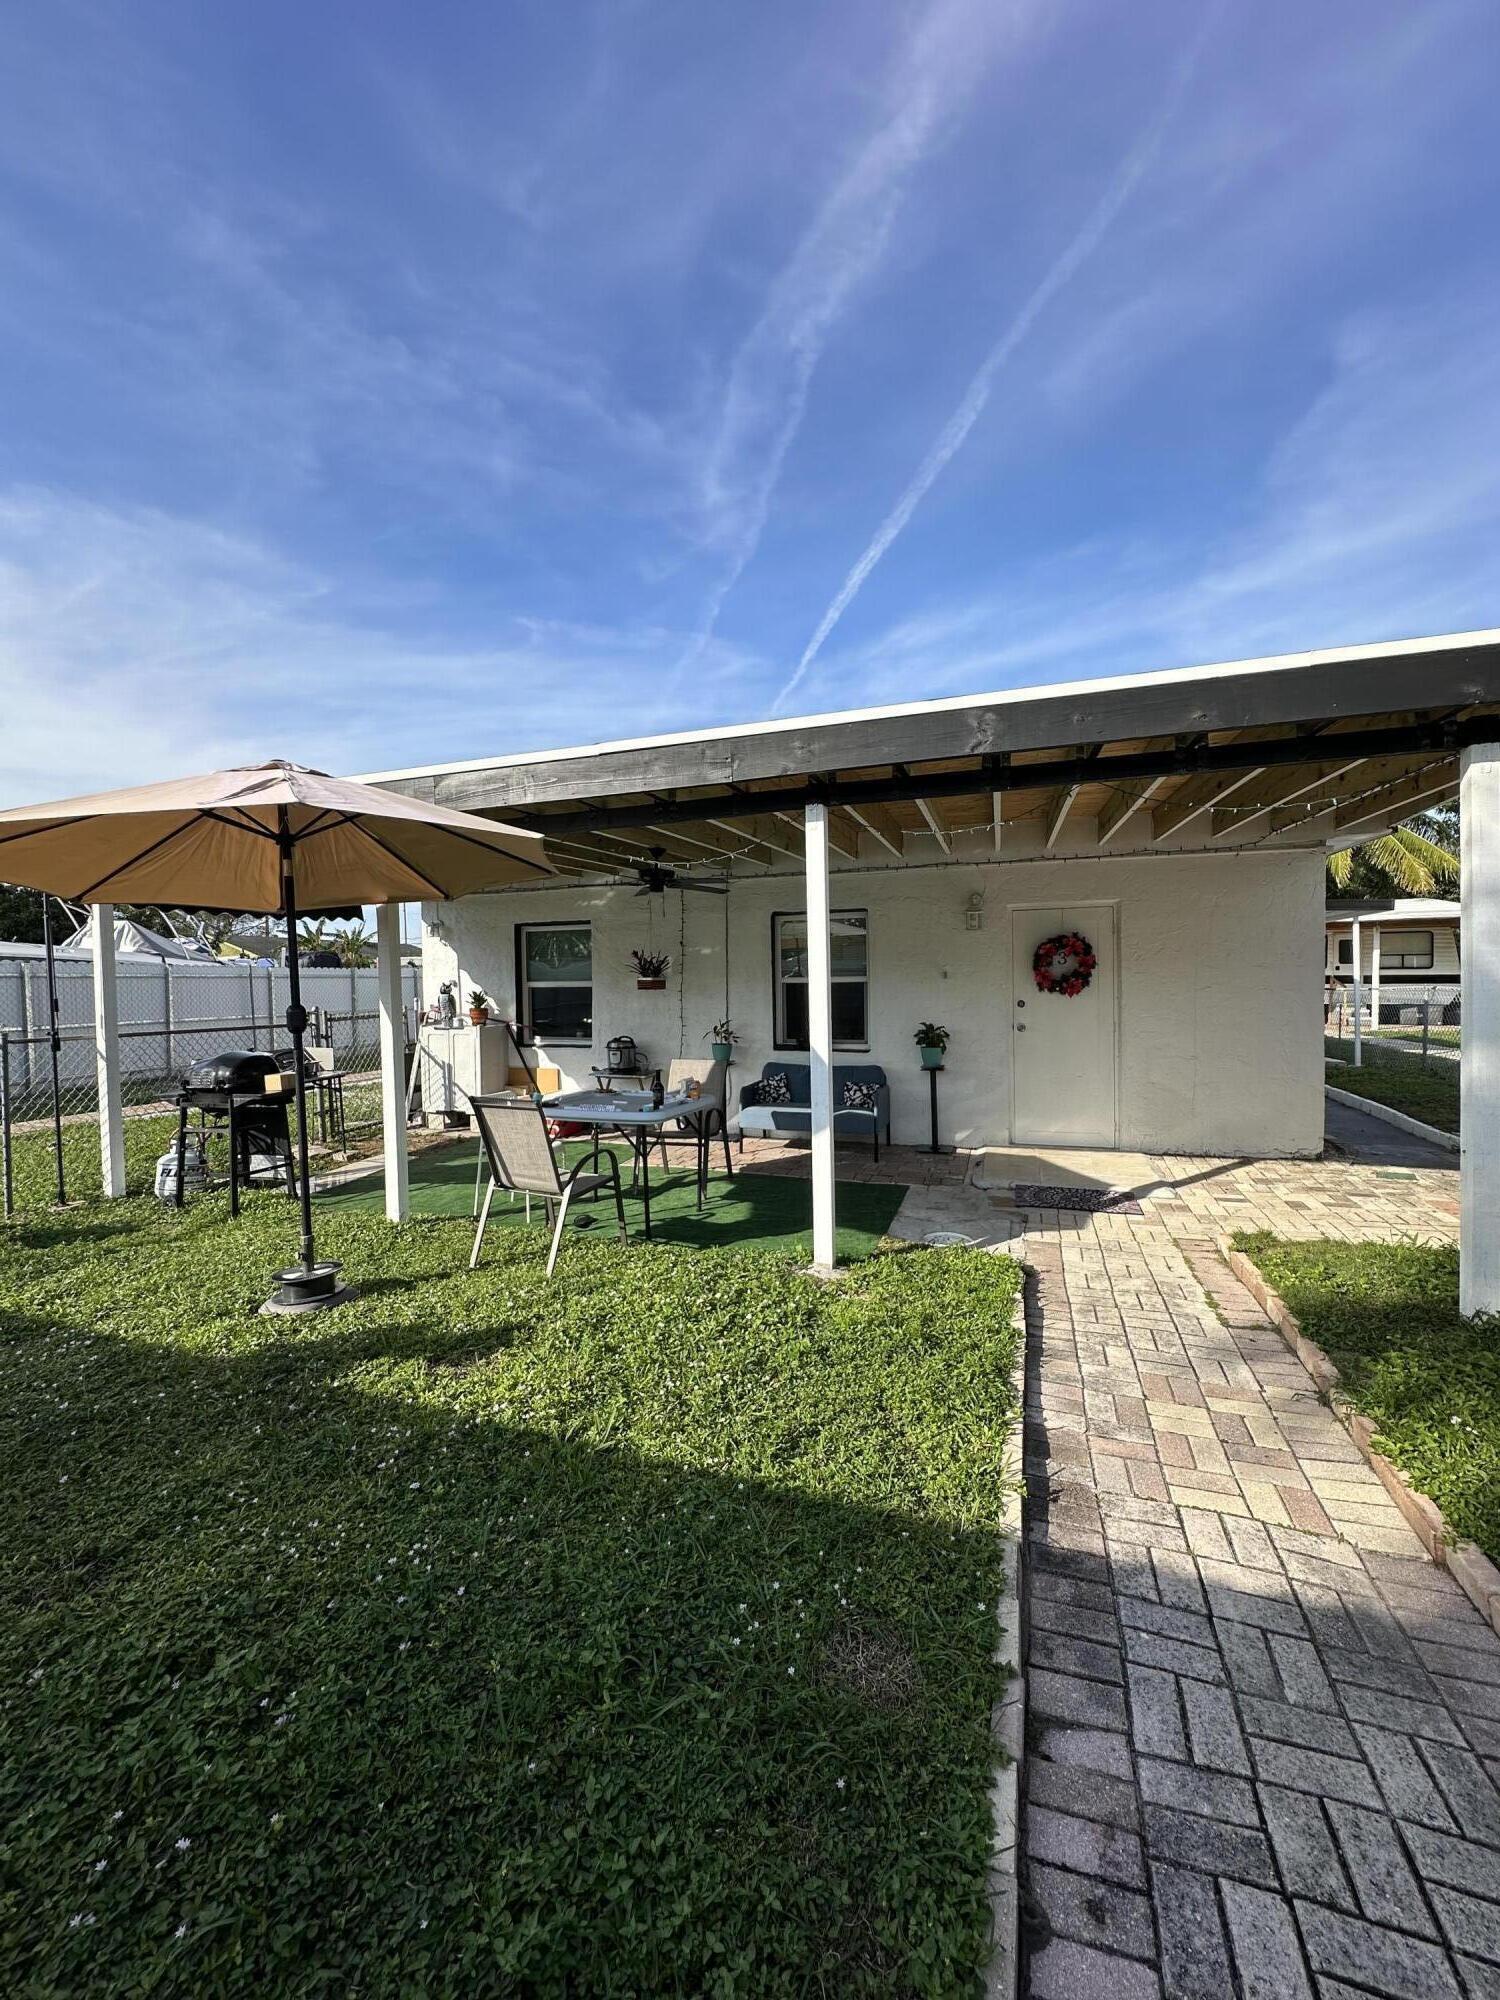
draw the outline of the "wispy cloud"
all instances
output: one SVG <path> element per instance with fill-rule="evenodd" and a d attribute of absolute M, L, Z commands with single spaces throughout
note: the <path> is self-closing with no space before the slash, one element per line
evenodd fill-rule
<path fill-rule="evenodd" d="M 822 683 L 836 704 L 907 699 L 914 688 L 938 694 L 1197 664 L 1218 660 L 1500 624 L 1500 591 L 1492 556 L 1500 534 L 1500 358 L 1492 334 L 1500 296 L 1487 276 L 1426 299 L 1420 310 L 1354 314 L 1329 337 L 1325 383 L 1286 427 L 1249 492 L 1241 525 L 1203 545 L 1185 525 L 1173 536 L 1120 529 L 1005 566 L 992 590 L 916 611 L 858 648 L 824 655 Z"/>
<path fill-rule="evenodd" d="M 713 635 L 722 606 L 758 548 L 785 460 L 803 422 L 813 377 L 831 333 L 850 302 L 880 265 L 912 176 L 935 145 L 948 133 L 1004 37 L 1019 46 L 1035 11 L 1021 0 L 938 0 L 896 55 L 882 89 L 879 115 L 774 280 L 761 313 L 734 355 L 700 483 L 707 540 L 726 557 L 689 651 L 690 657 Z"/>
<path fill-rule="evenodd" d="M 821 619 L 794 670 L 777 694 L 772 712 L 782 709 L 802 682 L 830 634 L 952 458 L 961 449 L 990 400 L 995 379 L 1050 304 L 1097 249 L 1151 167 L 1165 133 L 1190 84 L 1218 10 L 1208 14 L 1180 60 L 1161 105 L 1116 172 L 1096 206 L 983 359 L 965 393 L 916 472 L 844 580 Z"/>
<path fill-rule="evenodd" d="M 621 686 L 632 688 L 632 721 L 645 729 L 686 727 L 704 719 L 705 683 L 714 687 L 722 721 L 751 709 L 764 661 L 719 642 L 699 674 L 675 674 L 661 664 L 681 647 L 682 632 L 646 624 L 614 627 L 533 618 L 475 621 L 424 594 L 385 584 L 363 587 L 245 536 L 152 509 L 115 510 L 57 492 L 29 488 L 0 493 L 0 797 L 5 805 L 282 754 L 344 772 L 526 748 L 606 734 Z"/>

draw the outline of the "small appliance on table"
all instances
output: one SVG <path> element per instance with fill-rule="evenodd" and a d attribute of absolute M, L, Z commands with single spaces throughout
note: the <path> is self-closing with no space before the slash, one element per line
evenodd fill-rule
<path fill-rule="evenodd" d="M 620 1084 L 634 1084 L 641 1086 L 648 1084 L 653 1072 L 631 1036 L 618 1036 L 610 1039 L 606 1046 L 606 1061 L 604 1065 L 591 1065 L 591 1072 L 603 1089 L 611 1089 Z"/>

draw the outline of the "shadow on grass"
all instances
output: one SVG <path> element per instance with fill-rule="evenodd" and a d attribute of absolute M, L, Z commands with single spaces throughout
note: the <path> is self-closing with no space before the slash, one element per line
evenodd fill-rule
<path fill-rule="evenodd" d="M 96 1295 L 73 1310 L 5 1312 L 4 1630 L 10 1748 L 0 1783 L 14 1894 L 0 1910 L 0 1956 L 9 1990 L 778 1994 L 966 1991 L 982 1958 L 996 1544 L 989 1530 L 1004 1430 L 955 1478 L 977 1425 L 998 1417 L 991 1343 L 925 1328 L 873 1263 L 836 1290 L 751 1275 L 725 1307 L 705 1294 L 698 1260 L 650 1250 L 656 1280 L 625 1324 L 618 1284 L 638 1261 L 579 1246 L 570 1282 L 536 1288 L 530 1245 L 501 1246 L 491 1272 L 435 1295 L 420 1320 L 390 1310 L 434 1278 L 451 1233 L 418 1231 L 426 1273 L 371 1275 L 362 1300 L 323 1321 L 262 1323 L 222 1311 L 191 1338 L 111 1325 Z M 194 1241 L 162 1235 L 146 1267 L 166 1298 L 196 1256 L 263 1260 L 260 1239 L 203 1220 Z M 904 1392 L 918 1444 L 932 1431 L 930 1476 L 888 1429 Z"/>

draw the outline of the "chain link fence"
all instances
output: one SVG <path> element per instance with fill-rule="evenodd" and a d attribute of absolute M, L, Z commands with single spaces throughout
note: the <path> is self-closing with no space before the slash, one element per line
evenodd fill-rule
<path fill-rule="evenodd" d="M 1356 989 L 1352 983 L 1342 983 L 1329 997 L 1325 1035 L 1346 1060 L 1389 1057 L 1429 1064 L 1456 1064 L 1462 1047 L 1462 986 L 1450 981 L 1424 987 L 1384 985 L 1377 996 L 1367 980 Z"/>
<path fill-rule="evenodd" d="M 69 1193 L 99 1192 L 98 1093 L 92 966 L 87 958 L 60 954 L 56 960 L 57 1027 L 54 1051 L 44 960 L 12 950 L 0 963 L 0 1179 L 6 1216 L 34 1201 L 56 1200 L 59 1170 Z M 290 1040 L 284 1022 L 290 983 L 285 969 L 269 965 L 166 962 L 123 954 L 117 960 L 120 1071 L 127 1144 L 127 1177 L 132 1190 L 150 1179 L 149 1167 L 175 1123 L 174 1100 L 185 1076 L 197 1063 L 235 1048 L 290 1056 Z M 307 1039 L 333 1050 L 333 1066 L 344 1074 L 345 1133 L 353 1140 L 380 1129 L 379 1022 L 375 970 L 368 968 L 304 968 L 301 977 L 303 1000 L 312 1017 Z M 409 1037 L 414 1031 L 417 973 L 410 967 L 404 978 Z"/>

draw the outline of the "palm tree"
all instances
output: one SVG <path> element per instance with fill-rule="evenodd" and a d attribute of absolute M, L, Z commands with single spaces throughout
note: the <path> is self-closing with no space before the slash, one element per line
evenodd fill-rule
<path fill-rule="evenodd" d="M 336 952 L 342 965 L 353 968 L 367 967 L 375 963 L 375 940 L 361 923 L 353 922 L 341 929 L 333 928 L 327 941 L 329 948 Z"/>
<path fill-rule="evenodd" d="M 1418 824 L 1403 825 L 1370 842 L 1330 854 L 1327 863 L 1328 888 L 1340 895 L 1353 894 L 1415 896 L 1437 894 L 1441 885 L 1458 883 L 1460 869 L 1458 855 L 1420 829 Z"/>

